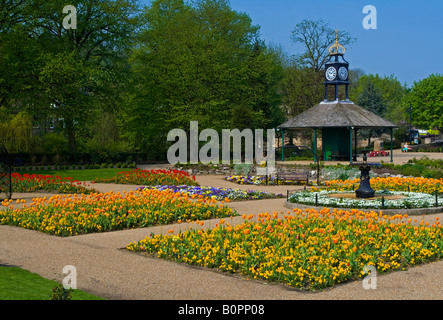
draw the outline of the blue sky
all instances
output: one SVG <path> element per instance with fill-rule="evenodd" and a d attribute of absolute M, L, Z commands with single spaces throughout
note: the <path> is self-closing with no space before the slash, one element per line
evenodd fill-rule
<path fill-rule="evenodd" d="M 230 0 L 231 6 L 233 10 L 247 13 L 251 18 L 254 25 L 259 25 L 261 29 L 261 39 L 269 44 L 280 45 L 284 51 L 290 55 L 302 52 L 302 47 L 292 44 L 290 37 L 295 25 L 304 19 L 313 20 L 325 20 L 332 28 L 346 31 L 358 39 L 352 46 L 347 48 L 345 58 L 350 64 L 350 68 L 361 68 L 366 74 L 393 75 L 403 84 L 407 84 L 410 88 L 413 83 L 427 77 L 432 73 L 443 74 L 443 0 L 437 0 Z M 363 8 L 367 5 L 373 5 L 377 10 L 377 29 L 364 29 L 362 22 L 367 14 L 363 13 Z"/>

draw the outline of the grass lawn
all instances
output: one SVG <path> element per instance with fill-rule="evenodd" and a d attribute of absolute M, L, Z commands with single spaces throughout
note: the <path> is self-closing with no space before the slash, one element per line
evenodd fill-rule
<path fill-rule="evenodd" d="M 59 285 L 56 281 L 48 280 L 28 271 L 15 267 L 0 266 L 0 300 L 50 300 L 50 296 L 53 288 Z M 72 300 L 106 300 L 104 299 L 77 289 L 71 293 Z"/>
<path fill-rule="evenodd" d="M 135 169 L 121 168 L 112 168 L 110 169 L 90 169 L 68 170 L 53 170 L 33 171 L 19 172 L 22 174 L 36 174 L 56 176 L 65 177 L 71 177 L 75 180 L 82 181 L 92 181 L 97 178 L 109 178 L 115 176 L 118 172 L 127 171 L 131 171 Z"/>

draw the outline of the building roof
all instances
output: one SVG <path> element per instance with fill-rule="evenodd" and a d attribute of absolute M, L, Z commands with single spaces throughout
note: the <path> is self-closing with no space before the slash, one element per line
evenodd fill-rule
<path fill-rule="evenodd" d="M 371 112 L 368 110 L 349 101 L 329 101 L 327 102 L 323 102 L 305 111 L 293 118 L 277 127 L 280 129 L 292 129 L 315 128 L 353 127 L 356 128 L 396 128 L 396 125 Z"/>

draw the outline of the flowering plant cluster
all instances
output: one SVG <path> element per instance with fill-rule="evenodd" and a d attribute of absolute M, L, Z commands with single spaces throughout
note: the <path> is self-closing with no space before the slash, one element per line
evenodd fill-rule
<path fill-rule="evenodd" d="M 371 151 L 368 156 L 370 157 L 385 156 L 389 156 L 390 154 L 390 152 L 388 151 L 382 150 L 380 151 Z"/>
<path fill-rule="evenodd" d="M 209 230 L 189 230 L 176 235 L 152 235 L 143 240 L 129 243 L 126 249 L 137 252 L 146 252 L 163 258 L 194 265 L 215 268 L 232 273 L 239 273 L 249 278 L 278 282 L 301 289 L 316 290 L 363 277 L 364 266 L 373 265 L 381 274 L 393 270 L 401 270 L 413 265 L 442 258 L 443 254 L 443 234 L 438 220 L 431 226 L 423 222 L 418 226 L 413 226 L 406 216 L 400 215 L 389 217 L 373 212 L 367 213 L 356 210 L 348 211 L 324 209 L 320 211 L 295 209 L 281 219 L 277 213 L 261 213 L 256 216 L 243 216 L 245 222 L 234 227 L 221 218 L 218 226 Z"/>
<path fill-rule="evenodd" d="M 318 192 L 304 191 L 295 193 L 289 196 L 288 202 L 309 205 L 313 205 L 317 204 L 319 206 L 339 208 L 382 209 L 421 208 L 425 208 L 434 206 L 435 200 L 435 196 L 425 193 L 413 193 L 394 191 L 389 191 L 379 192 L 378 195 L 391 196 L 405 196 L 392 199 L 382 199 L 382 197 L 376 197 L 368 199 L 350 198 L 346 197 L 347 194 L 356 194 L 353 192 L 348 192 L 344 191 L 335 197 L 337 191 L 331 191 L 323 190 Z"/>
<path fill-rule="evenodd" d="M 183 185 L 179 186 L 169 185 L 164 186 L 140 187 L 139 186 L 138 190 L 148 189 L 165 190 L 169 189 L 175 192 L 183 193 L 191 195 L 200 195 L 212 198 L 220 201 L 225 199 L 234 200 L 256 200 L 260 199 L 281 198 L 285 195 L 276 193 L 271 193 L 264 191 L 246 190 L 227 188 L 221 188 L 202 186 L 189 186 Z"/>
<path fill-rule="evenodd" d="M 62 178 L 59 176 L 44 175 L 38 174 L 27 174 L 11 173 L 12 185 L 12 192 L 23 192 L 28 193 L 37 191 L 41 190 L 46 191 L 56 191 L 60 193 L 90 193 L 95 191 L 90 189 L 88 184 L 84 182 L 81 182 L 70 177 L 66 177 Z M 0 184 L 0 193 L 5 192 Z"/>
<path fill-rule="evenodd" d="M 286 180 L 277 180 L 277 178 L 273 176 L 268 176 L 268 178 L 266 181 L 266 176 L 254 176 L 236 175 L 233 175 L 225 177 L 225 180 L 235 183 L 243 185 L 263 185 L 267 183 L 269 185 L 278 185 L 276 184 L 283 185 L 297 183 L 301 183 L 300 181 Z"/>
<path fill-rule="evenodd" d="M 116 176 L 109 178 L 102 178 L 94 180 L 94 182 L 101 183 L 135 184 L 140 185 L 186 185 L 197 186 L 198 184 L 195 180 L 195 176 L 190 176 L 187 172 L 179 170 L 147 170 L 135 169 L 131 171 L 123 171 L 116 174 Z"/>
<path fill-rule="evenodd" d="M 235 211 L 221 204 L 217 204 L 216 200 L 200 196 L 190 196 L 167 190 L 147 190 L 125 193 L 95 193 L 87 195 L 56 195 L 48 199 L 44 198 L 35 198 L 28 208 L 25 203 L 22 208 L 14 208 L 14 202 L 6 200 L 0 204 L 7 208 L 0 210 L 0 224 L 7 224 L 61 236 L 69 236 L 97 232 L 154 226 L 189 220 L 190 221 L 224 217 L 236 215 Z"/>
<path fill-rule="evenodd" d="M 443 179 L 437 179 L 417 177 L 378 177 L 376 178 L 371 178 L 370 183 L 373 190 L 377 191 L 381 190 L 398 191 L 403 191 L 423 193 L 434 194 L 436 193 L 443 194 Z M 327 190 L 346 191 L 357 189 L 360 183 L 360 179 L 351 179 L 349 180 L 330 180 L 325 182 L 326 188 Z M 315 187 L 311 189 L 314 191 L 320 190 Z"/>

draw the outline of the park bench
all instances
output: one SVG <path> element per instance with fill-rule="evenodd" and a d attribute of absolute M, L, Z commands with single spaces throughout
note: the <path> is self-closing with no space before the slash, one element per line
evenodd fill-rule
<path fill-rule="evenodd" d="M 348 161 L 349 159 L 349 155 L 340 153 L 341 152 L 332 152 L 330 158 L 331 160 L 336 161 Z"/>
<path fill-rule="evenodd" d="M 277 182 L 278 185 L 279 181 L 287 181 L 285 182 L 292 181 L 296 182 L 306 181 L 306 184 L 310 183 L 309 182 L 309 173 L 307 172 L 277 172 L 276 176 Z"/>

